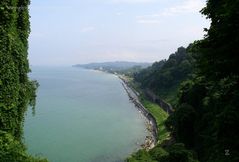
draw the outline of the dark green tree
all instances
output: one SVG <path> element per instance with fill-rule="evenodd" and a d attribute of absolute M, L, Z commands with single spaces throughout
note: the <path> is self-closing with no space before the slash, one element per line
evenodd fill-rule
<path fill-rule="evenodd" d="M 191 54 L 185 50 L 187 49 L 183 47 L 179 47 L 177 51 L 173 54 L 171 54 L 167 60 L 163 60 L 158 62 L 156 62 L 151 66 L 145 69 L 144 69 L 137 73 L 135 73 L 134 77 L 135 81 L 140 83 L 142 88 L 145 89 L 149 89 L 158 95 L 172 104 L 174 104 L 176 100 L 175 90 L 176 92 L 181 82 L 187 79 L 192 72 L 192 64 L 193 60 Z"/>
<path fill-rule="evenodd" d="M 238 139 L 239 131 L 239 70 L 238 66 L 239 58 L 239 9 L 239 0 L 207 0 L 207 6 L 200 11 L 211 21 L 211 25 L 209 29 L 205 29 L 206 33 L 204 40 L 196 41 L 188 47 L 187 51 L 193 58 L 193 73 L 190 79 L 182 83 L 178 95 L 178 103 L 176 104 L 175 111 L 168 119 L 166 123 L 177 143 L 164 148 L 168 155 L 161 156 L 153 151 L 156 156 L 151 155 L 150 158 L 156 157 L 158 161 L 193 161 L 196 156 L 201 162 L 235 162 L 239 161 L 239 143 Z M 167 68 L 176 66 L 175 55 L 171 55 L 167 65 L 164 64 Z M 150 86 L 156 86 L 159 80 Z M 151 74 L 157 75 L 156 71 Z"/>
<path fill-rule="evenodd" d="M 193 56 L 196 60 L 195 65 L 196 65 L 193 79 L 183 84 L 180 93 L 179 102 L 174 115 L 170 117 L 170 121 L 174 126 L 174 133 L 177 140 L 186 144 L 187 148 L 193 149 L 197 152 L 198 156 L 201 161 L 210 162 L 216 161 L 220 162 L 229 161 L 231 162 L 239 160 L 239 143 L 237 139 L 239 134 L 239 129 L 238 125 L 239 121 L 239 114 L 238 110 L 239 104 L 239 69 L 237 64 L 239 60 L 238 54 L 239 50 L 238 46 L 239 40 L 239 14 L 238 10 L 239 4 L 239 0 L 208 0 L 207 5 L 201 12 L 211 20 L 211 25 L 209 29 L 206 29 L 207 33 L 204 40 L 197 41 L 189 47 L 189 51 L 193 53 Z M 188 107 L 193 113 L 193 118 L 185 116 L 181 112 L 188 112 Z M 185 138 L 189 133 L 192 138 Z M 184 129 L 190 124 L 190 129 Z M 225 156 L 225 151 L 231 153 Z M 181 122 L 185 120 L 186 122 Z"/>

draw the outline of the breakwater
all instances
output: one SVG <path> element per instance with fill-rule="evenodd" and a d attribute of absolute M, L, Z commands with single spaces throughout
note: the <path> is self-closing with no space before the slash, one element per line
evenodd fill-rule
<path fill-rule="evenodd" d="M 146 137 L 145 143 L 142 147 L 146 149 L 151 149 L 157 144 L 158 130 L 156 119 L 154 117 L 141 103 L 139 100 L 139 93 L 132 89 L 128 82 L 122 77 L 118 76 L 122 81 L 122 84 L 128 95 L 130 99 L 135 105 L 142 114 L 147 118 L 149 126 L 148 129 L 152 135 L 151 137 L 149 136 Z"/>

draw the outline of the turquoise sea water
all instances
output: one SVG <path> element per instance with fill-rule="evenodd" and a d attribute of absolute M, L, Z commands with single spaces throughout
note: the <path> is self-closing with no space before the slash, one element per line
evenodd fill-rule
<path fill-rule="evenodd" d="M 121 161 L 139 148 L 148 134 L 145 124 L 145 120 L 130 101 L 118 78 L 113 75 L 101 72 L 70 67 L 32 67 L 31 79 L 37 79 L 40 84 L 37 95 L 36 115 L 33 117 L 31 109 L 27 112 L 24 125 L 24 136 L 25 142 L 28 148 L 28 152 L 34 155 L 42 156 L 47 158 L 52 162 L 110 162 Z"/>

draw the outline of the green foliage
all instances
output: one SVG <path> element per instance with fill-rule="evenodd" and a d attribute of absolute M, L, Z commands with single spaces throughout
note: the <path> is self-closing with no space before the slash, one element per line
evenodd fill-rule
<path fill-rule="evenodd" d="M 175 53 L 170 55 L 168 60 L 163 60 L 159 62 L 156 62 L 151 66 L 147 68 L 142 70 L 134 75 L 135 80 L 141 84 L 142 88 L 146 88 L 151 90 L 156 94 L 173 104 L 175 103 L 177 97 L 175 92 L 178 88 L 180 83 L 181 82 L 187 78 L 192 72 L 192 64 L 193 60 L 190 53 L 188 53 L 184 47 L 180 47 Z"/>
<path fill-rule="evenodd" d="M 239 160 L 239 153 L 238 149 L 239 145 L 238 139 L 239 129 L 238 130 L 239 116 L 238 110 L 239 104 L 239 72 L 237 64 L 239 60 L 238 54 L 239 32 L 238 24 L 239 26 L 239 14 L 238 10 L 239 4 L 238 0 L 233 1 L 231 0 L 208 0 L 207 5 L 202 11 L 202 13 L 212 20 L 211 27 L 207 30 L 207 34 L 204 40 L 197 41 L 190 46 L 190 51 L 193 52 L 196 67 L 195 74 L 192 79 L 182 84 L 179 96 L 179 102 L 175 112 L 170 118 L 168 122 L 169 125 L 173 126 L 173 133 L 175 136 L 177 141 L 185 143 L 187 148 L 195 150 L 197 153 L 200 161 L 208 162 L 212 162 L 216 161 L 221 162 L 231 162 Z M 230 155 L 225 155 L 225 150 L 229 151 Z"/>
<path fill-rule="evenodd" d="M 145 108 L 153 115 L 156 120 L 158 129 L 158 143 L 162 143 L 165 140 L 169 138 L 169 133 L 165 126 L 165 124 L 164 124 L 167 118 L 168 118 L 168 114 L 158 105 L 149 101 L 144 98 L 142 98 L 141 101 Z"/>
<path fill-rule="evenodd" d="M 239 13 L 238 8 L 239 4 L 239 0 L 208 0 L 207 5 L 201 12 L 208 17 L 211 21 L 211 27 L 205 31 L 207 31 L 207 35 L 205 39 L 197 43 L 197 48 L 200 49 L 195 52 L 199 53 L 197 63 L 200 73 L 205 76 L 211 78 L 220 79 L 229 75 L 235 74 L 237 75 L 239 73 L 238 64 L 239 57 L 238 53 L 239 49 L 239 19 L 238 21 Z"/>
<path fill-rule="evenodd" d="M 117 73 L 118 73 L 122 74 L 126 76 L 133 77 L 135 73 L 139 72 L 140 71 L 144 68 L 145 68 L 145 67 L 138 65 L 136 66 L 134 66 L 130 68 L 122 70 L 114 71 Z"/>
<path fill-rule="evenodd" d="M 161 108 L 158 105 L 147 100 L 146 100 L 142 95 L 140 100 L 141 102 L 144 106 L 155 118 L 157 123 L 158 131 L 158 144 L 160 144 L 165 140 L 169 138 L 169 133 L 164 124 L 167 118 L 168 118 L 168 114 Z M 155 162 L 162 157 L 167 155 L 168 153 L 158 145 L 158 146 L 148 152 L 145 150 L 140 150 L 135 153 L 129 158 L 126 160 L 129 162 Z"/>
<path fill-rule="evenodd" d="M 239 49 L 239 13 L 238 9 L 239 5 L 239 0 L 208 0 L 207 5 L 201 12 L 211 20 L 211 25 L 209 29 L 204 29 L 208 32 L 204 40 L 196 41 L 187 48 L 191 54 L 194 65 L 193 74 L 188 80 L 182 83 L 178 95 L 178 102 L 176 105 L 174 114 L 169 117 L 166 124 L 171 131 L 177 142 L 184 143 L 171 145 L 164 149 L 169 155 L 159 157 L 159 161 L 171 162 L 180 161 L 195 161 L 196 157 L 203 162 L 234 162 L 239 161 L 239 143 L 238 139 L 239 131 L 238 127 L 239 119 L 238 106 L 239 108 L 239 69 L 238 67 L 239 57 L 238 53 Z M 151 69 L 150 76 L 144 75 L 139 77 L 143 84 L 156 90 L 161 90 L 156 87 L 160 84 L 167 86 L 163 80 L 153 80 L 152 78 L 160 77 L 156 70 L 154 72 Z M 170 83 L 172 75 L 167 71 L 163 73 L 163 66 L 159 68 L 165 78 L 164 79 Z M 166 67 L 176 66 L 175 60 L 171 60 Z M 149 158 L 153 158 L 152 154 Z"/>
<path fill-rule="evenodd" d="M 196 113 L 194 109 L 191 105 L 185 104 L 183 104 L 179 106 L 177 110 L 171 117 L 175 118 L 174 119 L 175 125 L 175 130 L 176 134 L 175 136 L 177 141 L 180 142 L 185 142 L 183 143 L 187 146 L 189 146 L 193 145 L 194 139 L 194 125 L 196 117 Z"/>
<path fill-rule="evenodd" d="M 132 155 L 133 156 L 129 158 L 125 161 L 130 162 L 157 162 L 152 159 L 150 153 L 145 150 L 139 150 L 139 151 Z"/>
<path fill-rule="evenodd" d="M 169 154 L 167 151 L 158 145 L 159 146 L 157 146 L 151 150 L 149 151 L 149 155 L 150 154 L 152 159 L 159 161 L 160 160 L 167 157 Z"/>
<path fill-rule="evenodd" d="M 185 144 L 180 143 L 176 143 L 172 145 L 165 149 L 168 153 L 168 155 L 166 156 L 162 156 L 159 158 L 159 162 L 197 162 L 199 161 L 195 159 L 197 159 L 194 152 L 191 151 L 186 149 L 184 145 Z"/>
<path fill-rule="evenodd" d="M 29 95 L 28 89 L 30 89 L 29 84 L 27 73 L 29 72 L 29 68 L 27 58 L 27 40 L 29 32 L 29 26 L 23 26 L 23 24 L 29 24 L 27 17 L 28 13 L 27 4 L 29 4 L 24 1 L 19 1 L 15 0 L 9 1 L 4 1 L 4 0 L 0 2 L 1 9 L 0 14 L 1 16 L 0 37 L 1 42 L 0 47 L 0 63 L 1 61 L 0 70 L 1 77 L 0 94 L 1 112 L 0 129 L 8 132 L 20 139 L 20 132 L 18 128 L 21 127 L 22 122 L 23 118 L 23 114 L 26 108 L 26 102 Z M 19 7 L 24 7 L 26 8 L 20 10 Z M 22 6 L 24 2 L 26 3 L 26 5 Z M 26 16 L 20 16 L 24 14 Z"/>
<path fill-rule="evenodd" d="M 129 158 L 125 161 L 130 162 L 198 162 L 197 157 L 196 159 L 195 153 L 191 151 L 186 149 L 182 143 L 176 143 L 172 145 L 165 148 L 163 148 L 160 146 L 159 145 L 154 148 L 148 152 L 144 150 L 141 150 L 134 154 Z"/>
<path fill-rule="evenodd" d="M 29 81 L 27 73 L 30 71 L 27 57 L 28 53 L 28 38 L 30 30 L 29 21 L 29 14 L 28 10 L 29 0 L 1 0 L 0 3 L 0 156 L 0 161 L 22 162 L 35 161 L 42 161 L 40 160 L 32 158 L 26 154 L 24 146 L 21 141 L 22 135 L 22 130 L 24 118 L 24 114 L 26 110 L 29 103 L 34 105 L 34 101 L 35 93 L 37 86 L 36 82 Z"/>
<path fill-rule="evenodd" d="M 208 81 L 208 78 L 202 77 L 198 77 L 183 85 L 181 89 L 181 93 L 178 106 L 174 114 L 170 117 L 170 121 L 174 128 L 173 130 L 176 138 L 179 142 L 185 143 L 187 147 L 195 150 L 202 161 L 219 161 L 237 161 L 239 156 L 237 147 L 239 146 L 237 139 L 238 131 L 238 127 L 237 123 L 239 122 L 238 108 L 239 104 L 238 101 L 239 96 L 238 85 L 238 77 L 234 76 L 235 77 L 230 77 L 219 80 L 211 81 L 213 80 Z M 233 155 L 229 156 L 225 156 L 225 150 L 228 149 L 232 151 Z"/>
<path fill-rule="evenodd" d="M 47 160 L 39 158 L 34 158 L 26 154 L 26 150 L 23 145 L 10 134 L 5 132 L 0 131 L 0 161 L 3 162 L 47 162 Z"/>

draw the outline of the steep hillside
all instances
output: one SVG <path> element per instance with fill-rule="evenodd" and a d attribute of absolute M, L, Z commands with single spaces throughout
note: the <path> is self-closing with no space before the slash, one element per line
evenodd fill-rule
<path fill-rule="evenodd" d="M 140 83 L 140 86 L 144 89 L 148 89 L 172 104 L 176 104 L 176 92 L 179 87 L 180 83 L 188 78 L 192 72 L 192 67 L 193 59 L 190 53 L 188 53 L 184 47 L 180 47 L 175 53 L 170 55 L 168 59 L 169 60 L 164 60 L 157 62 L 156 62 L 151 66 L 137 73 L 135 73 L 134 78 L 136 82 Z"/>
<path fill-rule="evenodd" d="M 32 158 L 26 153 L 26 149 L 22 142 L 22 130 L 24 118 L 24 114 L 27 109 L 29 102 L 34 104 L 33 100 L 35 95 L 35 91 L 37 86 L 36 82 L 31 82 L 28 77 L 28 72 L 30 72 L 27 56 L 28 54 L 28 38 L 30 30 L 29 23 L 29 17 L 28 10 L 29 0 L 1 0 L 0 3 L 0 162 L 30 162 L 45 161 Z"/>
<path fill-rule="evenodd" d="M 239 143 L 238 139 L 239 131 L 238 127 L 239 119 L 239 70 L 238 65 L 239 59 L 238 55 L 239 33 L 239 14 L 238 10 L 239 4 L 238 0 L 233 1 L 229 0 L 208 0 L 207 5 L 201 12 L 211 20 L 211 25 L 209 29 L 206 29 L 207 34 L 203 40 L 197 41 L 190 45 L 188 49 L 192 54 L 193 60 L 193 75 L 185 81 L 181 83 L 178 93 L 178 98 L 175 107 L 175 112 L 167 119 L 166 124 L 172 135 L 172 141 L 166 141 L 164 145 L 160 145 L 148 152 L 142 150 L 136 153 L 133 157 L 128 160 L 133 162 L 142 161 L 174 162 L 178 161 L 183 162 L 194 162 L 198 161 L 205 162 L 235 162 L 239 161 Z M 184 80 L 179 76 L 182 80 L 176 78 L 171 79 L 176 76 L 171 73 L 171 68 L 165 75 L 163 65 L 157 71 L 151 72 L 150 76 L 144 77 L 150 80 L 139 79 L 145 86 L 150 88 L 159 94 L 163 91 L 161 85 L 170 87 L 171 83 L 176 83 Z M 174 62 L 172 65 L 176 68 L 178 64 Z"/>

